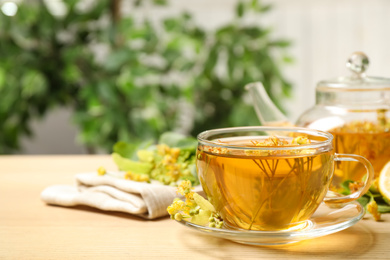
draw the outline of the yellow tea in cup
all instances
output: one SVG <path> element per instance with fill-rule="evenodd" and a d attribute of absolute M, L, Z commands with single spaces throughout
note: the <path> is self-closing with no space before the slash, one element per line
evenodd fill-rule
<path fill-rule="evenodd" d="M 297 128 L 242 127 L 240 128 L 229 128 L 212 130 L 201 133 L 198 137 L 197 166 L 198 175 L 203 188 L 210 201 L 222 217 L 226 227 L 250 230 L 292 230 L 306 228 L 309 219 L 324 200 L 333 203 L 350 201 L 362 195 L 373 176 L 372 167 L 367 160 L 351 155 L 335 155 L 332 145 L 332 135 L 326 132 Z M 332 178 L 334 170 L 334 161 L 351 160 L 360 162 L 367 167 L 369 175 L 365 186 L 360 191 L 349 196 L 330 198 L 326 197 Z"/>

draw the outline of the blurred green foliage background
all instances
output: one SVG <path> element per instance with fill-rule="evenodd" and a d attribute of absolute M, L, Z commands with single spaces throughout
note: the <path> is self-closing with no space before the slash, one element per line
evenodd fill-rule
<path fill-rule="evenodd" d="M 70 106 L 74 112 L 74 121 L 80 131 L 80 140 L 90 153 L 100 148 L 110 153 L 114 143 L 118 141 L 135 142 L 148 138 L 156 138 L 165 131 L 176 131 L 195 136 L 200 131 L 212 128 L 245 125 L 258 125 L 258 120 L 251 105 L 244 100 L 245 93 L 244 84 L 255 81 L 262 81 L 272 99 L 281 108 L 280 98 L 289 96 L 292 87 L 280 70 L 280 66 L 293 60 L 288 54 L 289 41 L 284 39 L 274 39 L 270 28 L 248 23 L 248 17 L 256 18 L 265 15 L 272 7 L 258 0 L 238 1 L 233 20 L 217 29 L 204 28 L 198 25 L 190 13 L 186 12 L 157 22 L 137 14 L 146 4 L 162 8 L 170 4 L 162 0 L 133 0 L 132 13 L 121 15 L 120 0 L 96 0 L 88 10 L 78 10 L 76 0 L 64 0 L 66 13 L 62 16 L 52 15 L 43 1 L 25 1 L 20 4 L 17 14 L 11 17 L 0 13 L 0 153 L 11 153 L 19 151 L 21 136 L 33 135 L 30 128 L 31 119 L 42 117 L 55 106 Z"/>

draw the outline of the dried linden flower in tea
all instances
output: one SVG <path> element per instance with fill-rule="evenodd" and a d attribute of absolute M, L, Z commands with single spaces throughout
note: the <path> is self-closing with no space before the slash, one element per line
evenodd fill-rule
<path fill-rule="evenodd" d="M 312 143 L 307 137 L 303 136 L 299 136 L 295 138 L 291 139 L 285 139 L 274 136 L 267 137 L 269 138 L 258 140 L 251 140 L 252 146 L 261 148 L 262 147 L 271 147 L 290 146 L 303 145 Z M 301 150 L 285 150 L 281 151 L 273 150 L 264 150 L 258 149 L 260 150 L 245 150 L 245 154 L 250 155 L 266 156 L 275 155 L 290 155 L 303 154 L 307 155 L 316 152 L 312 149 Z M 203 151 L 211 154 L 220 155 L 229 154 L 232 152 L 228 148 L 216 147 L 204 145 L 202 148 Z M 224 144 L 222 141 L 218 140 L 217 144 L 218 143 Z M 197 157 L 201 156 L 199 153 Z"/>
<path fill-rule="evenodd" d="M 390 120 L 387 121 L 383 119 L 383 120 L 378 122 L 378 123 L 366 121 L 353 121 L 331 130 L 332 132 L 349 133 L 378 133 L 389 132 L 390 130 Z"/>
<path fill-rule="evenodd" d="M 252 144 L 256 147 L 274 147 L 303 145 L 312 143 L 307 137 L 303 136 L 299 136 L 294 138 L 290 140 L 279 138 L 275 136 L 272 136 L 262 141 L 255 140 L 251 140 Z M 313 149 L 297 150 L 291 149 L 293 150 L 254 150 L 256 151 L 247 150 L 245 151 L 247 155 L 272 156 L 270 155 L 290 155 L 303 154 L 308 155 L 313 153 L 314 151 Z"/>

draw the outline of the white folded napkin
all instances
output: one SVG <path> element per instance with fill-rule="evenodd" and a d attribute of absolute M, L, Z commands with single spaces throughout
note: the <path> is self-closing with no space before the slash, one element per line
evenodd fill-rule
<path fill-rule="evenodd" d="M 106 211 L 116 211 L 128 213 L 148 219 L 153 219 L 168 215 L 167 208 L 172 202 L 174 198 L 179 197 L 174 187 L 163 185 L 157 182 L 149 183 L 138 182 L 122 179 L 108 175 L 100 176 L 95 173 L 86 173 L 75 175 L 76 182 L 76 186 L 64 185 L 55 185 L 47 187 L 41 194 L 41 199 L 48 204 L 64 206 L 70 207 L 78 205 L 84 205 L 100 209 Z M 193 191 L 202 192 L 201 186 L 197 186 Z"/>

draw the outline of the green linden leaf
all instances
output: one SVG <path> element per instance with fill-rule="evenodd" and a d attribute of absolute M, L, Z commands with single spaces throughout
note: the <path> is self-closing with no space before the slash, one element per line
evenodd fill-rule
<path fill-rule="evenodd" d="M 187 137 L 178 141 L 176 148 L 177 147 L 182 149 L 180 150 L 195 150 L 198 142 L 196 138 L 191 137 Z"/>
<path fill-rule="evenodd" d="M 116 153 L 112 153 L 112 157 L 114 161 L 117 165 L 120 171 L 131 171 L 136 173 L 140 173 L 149 174 L 153 167 L 153 164 L 144 162 L 139 162 L 135 161 L 125 158 L 120 155 Z"/>
<path fill-rule="evenodd" d="M 191 222 L 198 225 L 203 225 L 203 226 L 208 224 L 209 223 L 209 219 L 211 215 L 211 213 L 210 211 L 206 211 L 201 209 L 197 215 L 195 215 L 191 218 Z"/>
<path fill-rule="evenodd" d="M 207 200 L 197 193 L 194 193 L 193 196 L 194 200 L 199 207 L 203 210 L 207 212 L 215 212 L 215 209 L 213 205 Z"/>
<path fill-rule="evenodd" d="M 137 146 L 136 144 L 127 143 L 122 141 L 118 141 L 120 142 L 115 143 L 113 147 L 114 154 L 115 153 L 116 153 L 126 158 L 132 158 L 136 150 Z"/>
<path fill-rule="evenodd" d="M 173 132 L 165 132 L 160 136 L 159 143 L 161 144 L 165 144 L 171 147 L 183 148 L 184 149 L 188 148 L 193 149 L 195 148 L 197 144 L 197 140 L 196 139 L 191 137 L 187 137 L 181 134 Z"/>
<path fill-rule="evenodd" d="M 370 197 L 366 196 L 363 196 L 358 199 L 357 200 L 364 208 L 370 201 Z"/>
<path fill-rule="evenodd" d="M 140 161 L 143 162 L 148 162 L 150 163 L 154 161 L 154 158 L 155 152 L 150 150 L 138 150 L 137 153 L 137 155 Z"/>
<path fill-rule="evenodd" d="M 378 204 L 378 212 L 383 214 L 384 213 L 390 213 L 390 206 L 385 204 Z"/>
<path fill-rule="evenodd" d="M 152 141 L 147 141 L 139 143 L 128 143 L 123 141 L 119 141 L 114 144 L 113 148 L 113 152 L 118 154 L 125 158 L 127 158 L 135 160 L 139 158 L 138 152 L 139 150 L 149 148 L 152 143 Z"/>
<path fill-rule="evenodd" d="M 351 180 L 347 180 L 340 184 L 341 188 L 345 189 L 342 192 L 342 194 L 350 194 L 350 192 L 351 192 L 349 187 L 349 183 L 353 183 L 353 181 Z"/>

